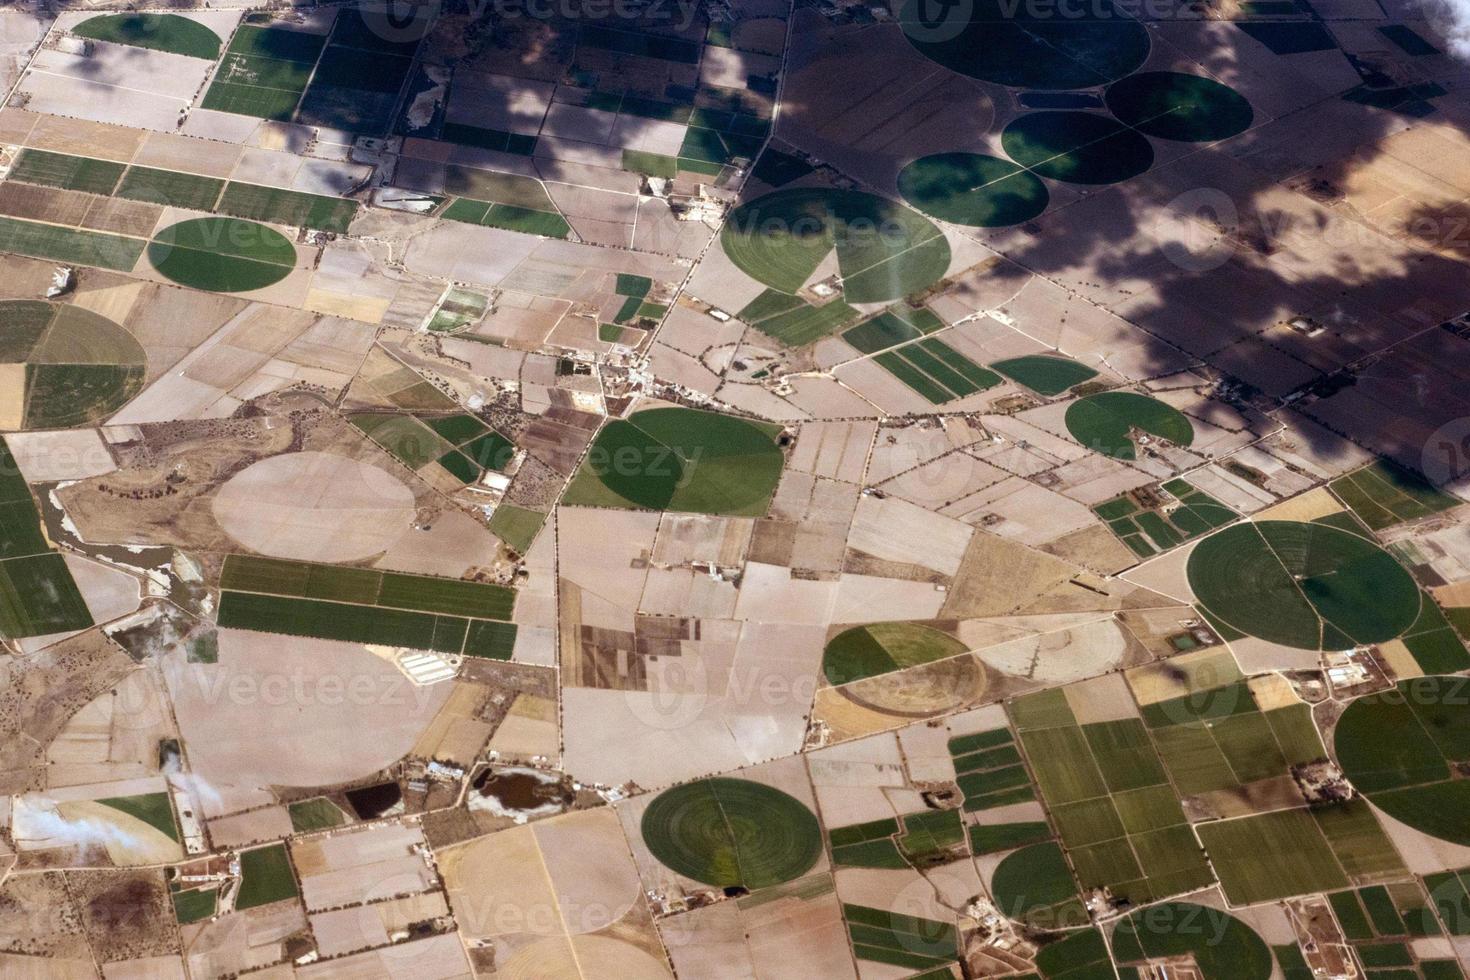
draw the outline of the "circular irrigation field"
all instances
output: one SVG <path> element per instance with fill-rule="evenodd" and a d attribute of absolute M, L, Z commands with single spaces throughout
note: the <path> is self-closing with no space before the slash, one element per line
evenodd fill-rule
<path fill-rule="evenodd" d="M 753 890 L 798 878 L 812 868 L 823 851 L 822 831 L 814 814 L 802 802 L 782 791 L 750 780 L 715 777 L 669 789 L 654 799 L 642 816 L 641 833 L 651 853 L 666 866 L 684 876 L 717 887 L 742 887 Z"/>
<path fill-rule="evenodd" d="M 1241 920 L 1221 910 L 1186 902 L 1168 902 L 1139 910 L 1118 922 L 1113 933 L 1112 944 L 1116 960 L 1119 964 L 1187 956 L 1192 957 L 1202 980 L 1269 980 L 1273 972 L 1273 954 L 1259 935 Z"/>
<path fill-rule="evenodd" d="M 899 203 L 866 192 L 825 188 L 796 188 L 777 191 L 736 207 L 721 233 L 722 246 L 734 265 L 765 285 L 794 295 L 835 248 L 845 298 L 850 304 L 891 301 L 927 287 L 944 276 L 950 261 L 950 246 L 938 228 L 925 217 Z"/>
<path fill-rule="evenodd" d="M 599 433 L 569 494 L 569 502 L 742 516 L 763 516 L 782 471 L 785 456 L 776 440 L 776 426 L 710 412 L 670 406 L 639 411 L 626 420 L 613 420 Z"/>
<path fill-rule="evenodd" d="M 944 632 L 916 623 L 890 622 L 865 625 L 846 630 L 831 639 L 824 649 L 823 670 L 829 683 L 838 686 L 852 681 L 946 658 L 966 652 L 967 646 Z"/>
<path fill-rule="evenodd" d="M 1347 707 L 1334 730 L 1334 744 L 1343 772 L 1355 787 L 1394 818 L 1431 836 L 1470 847 L 1470 780 L 1460 778 L 1470 760 L 1470 677 L 1432 676 L 1401 681 L 1395 689 L 1358 698 Z"/>
<path fill-rule="evenodd" d="M 137 394 L 145 381 L 146 351 L 131 333 L 107 318 L 77 306 L 27 300 L 0 301 L 0 430 L 72 427 L 93 424 L 109 416 Z"/>
<path fill-rule="evenodd" d="M 1194 431 L 1189 419 L 1172 406 L 1151 397 L 1131 392 L 1113 391 L 1087 396 L 1073 403 L 1066 412 L 1065 423 L 1068 430 L 1078 442 L 1092 450 L 1114 458 L 1129 460 L 1136 458 L 1136 447 L 1131 437 L 1134 431 L 1144 432 L 1181 446 L 1188 446 L 1193 442 Z"/>
<path fill-rule="evenodd" d="M 1343 649 L 1359 644 L 1383 642 L 1397 637 L 1412 625 L 1420 613 L 1421 595 L 1412 577 L 1388 552 L 1361 536 L 1328 525 L 1285 521 L 1239 523 L 1202 540 L 1190 555 L 1187 568 L 1188 582 L 1200 603 L 1224 624 L 1244 633 L 1287 646 L 1305 649 Z"/>
<path fill-rule="evenodd" d="M 1057 17 L 1054 10 L 1035 10 L 997 0 L 977 0 L 972 4 L 935 4 L 925 0 L 907 0 L 898 11 L 898 20 L 912 46 L 931 60 L 967 76 L 1012 87 L 1048 90 L 1066 90 L 1097 86 L 1127 75 L 1143 63 L 1150 48 L 1149 36 L 1141 23 L 1107 0 L 1097 0 L 1082 17 Z M 955 21 L 963 11 L 969 14 L 961 23 Z"/>
<path fill-rule="evenodd" d="M 80 37 L 211 60 L 218 59 L 221 43 L 220 37 L 201 23 L 176 14 L 142 13 L 115 13 L 88 18 L 70 29 L 70 33 Z"/>
<path fill-rule="evenodd" d="M 1019 116 L 1002 131 L 1002 147 L 1011 158 L 1036 174 L 1064 182 L 1094 185 L 1117 183 L 1146 172 L 1153 163 L 1153 148 L 1146 137 L 1109 116 L 1082 111 L 1046 111 Z"/>
<path fill-rule="evenodd" d="M 262 224 L 234 218 L 210 217 L 184 221 L 165 228 L 148 244 L 148 260 L 160 274 L 179 284 L 202 290 L 221 292 L 242 292 L 263 288 L 284 279 L 294 268 L 297 257 L 294 246 L 284 235 Z"/>
<path fill-rule="evenodd" d="M 898 190 L 908 203 L 931 217 L 973 227 L 1002 227 L 1024 223 L 1042 213 L 1049 202 L 1049 192 L 1041 180 L 1012 162 L 991 156 L 964 152 L 950 152 L 922 157 L 905 166 L 898 176 Z"/>
<path fill-rule="evenodd" d="M 1119 120 L 1147 135 L 1170 140 L 1192 142 L 1213 142 L 1233 136 L 1249 128 L 1254 113 L 1249 102 L 1235 90 L 1209 78 L 1173 72 L 1143 72 L 1121 79 L 1106 90 L 1106 102 L 1109 109 Z"/>

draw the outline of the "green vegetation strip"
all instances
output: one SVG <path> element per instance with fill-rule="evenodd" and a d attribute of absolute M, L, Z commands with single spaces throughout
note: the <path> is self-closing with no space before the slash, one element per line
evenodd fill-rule
<path fill-rule="evenodd" d="M 140 239 L 0 217 L 0 252 L 10 252 L 35 258 L 127 272 L 133 269 L 144 250 L 145 242 Z"/>
<path fill-rule="evenodd" d="M 641 835 L 654 856 L 671 869 L 694 880 L 718 887 L 743 887 L 752 890 L 799 878 L 815 864 L 822 852 L 822 833 L 816 818 L 803 803 L 781 790 L 747 780 L 716 777 L 678 786 L 657 796 L 642 814 Z"/>
<path fill-rule="evenodd" d="M 878 908 L 844 903 L 843 910 L 855 956 L 859 959 L 915 969 L 925 969 L 958 959 L 958 933 L 951 923 L 906 915 Z"/>

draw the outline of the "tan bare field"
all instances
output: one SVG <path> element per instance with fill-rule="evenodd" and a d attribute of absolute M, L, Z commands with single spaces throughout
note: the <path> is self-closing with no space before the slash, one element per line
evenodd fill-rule
<path fill-rule="evenodd" d="M 314 561 L 348 561 L 373 556 L 386 550 L 411 522 L 415 513 L 413 492 L 394 477 L 375 466 L 322 452 L 299 452 L 258 461 L 226 482 L 214 496 L 213 513 L 220 526 L 245 548 L 275 557 Z"/>
<path fill-rule="evenodd" d="M 385 663 L 362 645 L 221 629 L 217 664 L 186 664 L 180 656 L 165 662 L 165 672 L 182 736 L 191 749 L 190 758 L 195 773 L 215 786 L 251 790 L 273 785 L 311 787 L 363 778 L 404 756 L 448 697 L 450 685 L 415 686 L 394 666 Z M 371 729 L 373 738 L 361 737 Z"/>

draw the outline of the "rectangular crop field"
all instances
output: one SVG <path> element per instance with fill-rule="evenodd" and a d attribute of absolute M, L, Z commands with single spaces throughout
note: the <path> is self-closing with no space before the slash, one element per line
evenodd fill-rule
<path fill-rule="evenodd" d="M 227 557 L 221 579 L 220 626 L 352 642 L 382 644 L 508 660 L 515 642 L 516 626 L 506 621 L 513 612 L 515 593 L 502 586 L 392 572 L 233 555 Z"/>
<path fill-rule="evenodd" d="M 1232 904 L 1251 904 L 1290 896 L 1345 888 L 1349 882 L 1322 831 L 1307 809 L 1299 809 L 1202 824 L 1196 827 Z"/>
<path fill-rule="evenodd" d="M 93 619 L 61 554 L 49 552 L 0 561 L 0 635 L 11 638 L 23 638 L 84 629 L 93 625 Z"/>
<path fill-rule="evenodd" d="M 758 330 L 789 347 L 799 347 L 813 342 L 828 335 L 860 317 L 860 312 L 840 300 L 835 300 L 819 306 L 811 306 L 798 300 L 798 305 L 791 309 L 751 322 Z"/>
<path fill-rule="evenodd" d="M 1103 886 L 1136 904 L 1202 888 L 1214 881 L 1207 861 L 1186 820 L 1144 724 L 1137 718 L 1078 724 L 1060 688 L 1016 699 L 1010 706 L 1028 760 L 1084 891 Z"/>
<path fill-rule="evenodd" d="M 295 897 L 298 891 L 285 844 L 276 844 L 240 853 L 241 882 L 235 908 L 243 910 Z"/>
<path fill-rule="evenodd" d="M 270 28 L 242 25 L 236 32 L 201 103 L 203 108 L 284 121 L 290 120 L 326 40 L 323 36 L 274 27 Z"/>
<path fill-rule="evenodd" d="M 139 201 L 164 204 L 171 206 L 201 211 L 213 211 L 226 182 L 221 179 L 150 168 L 133 166 L 129 168 L 116 192 L 116 196 Z"/>
<path fill-rule="evenodd" d="M 1418 475 L 1386 460 L 1381 460 L 1329 483 L 1329 488 L 1373 530 L 1377 531 L 1401 522 L 1427 516 L 1460 505 L 1459 499 L 1439 490 Z"/>
<path fill-rule="evenodd" d="M 345 233 L 358 209 L 358 202 L 351 200 L 230 181 L 216 207 L 219 212 L 238 217 L 341 234 Z"/>
<path fill-rule="evenodd" d="M 8 218 L 0 218 L 0 251 L 6 251 L 41 259 L 90 266 L 124 272 L 131 271 L 141 255 L 146 243 L 141 239 L 42 224 Z"/>
<path fill-rule="evenodd" d="M 10 172 L 9 179 L 35 184 L 102 195 L 111 195 L 126 168 L 122 163 L 27 148 L 23 150 Z"/>
<path fill-rule="evenodd" d="M 568 237 L 571 229 L 565 219 L 557 212 L 463 198 L 458 198 L 440 214 L 446 219 L 546 237 L 564 239 Z"/>

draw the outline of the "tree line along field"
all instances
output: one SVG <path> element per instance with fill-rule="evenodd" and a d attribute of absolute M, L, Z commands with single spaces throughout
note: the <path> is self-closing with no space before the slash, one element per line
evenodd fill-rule
<path fill-rule="evenodd" d="M 354 200 L 206 176 L 28 148 L 19 155 L 8 179 L 38 185 L 209 212 L 271 223 L 341 234 L 345 233 L 360 204 Z"/>
<path fill-rule="evenodd" d="M 41 530 L 41 519 L 27 485 L 5 441 L 0 438 L 0 635 L 14 639 L 85 629 L 93 624 L 93 619 L 62 555 L 51 550 Z"/>
<path fill-rule="evenodd" d="M 227 557 L 221 577 L 219 626 L 353 642 L 376 643 L 505 660 L 512 654 L 517 627 L 508 621 L 514 609 L 514 591 L 503 586 L 394 572 L 235 555 Z"/>

